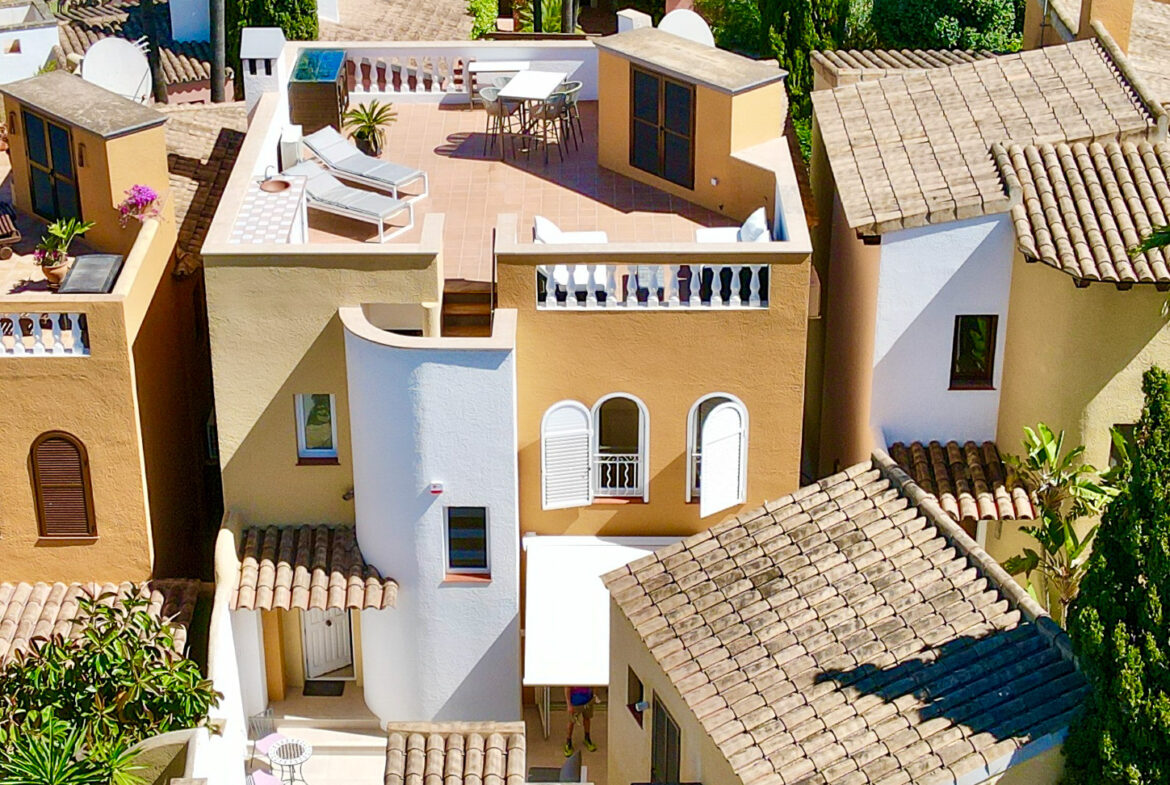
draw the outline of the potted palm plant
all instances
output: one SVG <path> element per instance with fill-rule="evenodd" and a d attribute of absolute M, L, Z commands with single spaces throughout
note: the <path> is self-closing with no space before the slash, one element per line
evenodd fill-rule
<path fill-rule="evenodd" d="M 95 224 L 91 221 L 81 221 L 74 217 L 58 219 L 48 226 L 46 230 L 47 234 L 42 237 L 34 252 L 34 263 L 40 266 L 51 288 L 56 289 L 62 282 L 73 260 L 68 253 L 69 246 L 76 237 L 90 230 Z"/>
<path fill-rule="evenodd" d="M 379 156 L 383 147 L 386 128 L 396 120 L 397 116 L 390 103 L 383 104 L 376 100 L 366 104 L 360 104 L 355 108 L 348 110 L 343 117 L 344 127 L 349 130 L 359 150 L 368 155 Z"/>

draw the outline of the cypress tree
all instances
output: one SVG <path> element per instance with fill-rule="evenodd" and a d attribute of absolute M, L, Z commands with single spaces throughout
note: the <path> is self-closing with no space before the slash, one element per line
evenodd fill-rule
<path fill-rule="evenodd" d="M 1121 492 L 1106 509 L 1081 590 L 1069 613 L 1069 630 L 1081 667 L 1092 688 L 1085 710 L 1073 725 L 1065 745 L 1067 762 L 1065 782 L 1075 785 L 1154 785 L 1170 781 L 1170 626 L 1162 608 L 1170 590 L 1170 375 L 1154 367 L 1143 376 L 1145 403 L 1127 468 L 1122 472 Z"/>

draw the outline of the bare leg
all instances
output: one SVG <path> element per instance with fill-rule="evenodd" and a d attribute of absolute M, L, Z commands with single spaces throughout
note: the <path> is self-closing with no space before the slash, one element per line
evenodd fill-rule
<path fill-rule="evenodd" d="M 590 730 L 591 728 L 591 720 L 588 714 L 583 715 L 583 726 L 585 738 L 589 739 L 591 736 Z"/>

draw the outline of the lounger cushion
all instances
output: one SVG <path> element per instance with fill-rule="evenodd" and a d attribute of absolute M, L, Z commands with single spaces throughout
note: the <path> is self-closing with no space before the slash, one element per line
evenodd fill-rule
<path fill-rule="evenodd" d="M 769 242 L 771 238 L 768 231 L 765 207 L 761 207 L 751 214 L 741 227 L 738 233 L 738 241 L 743 242 Z"/>
<path fill-rule="evenodd" d="M 317 203 L 375 218 L 385 219 L 404 209 L 408 205 L 405 201 L 345 185 L 327 171 L 312 162 L 302 162 L 286 170 L 283 174 L 291 176 L 307 176 L 306 191 L 310 204 Z"/>
<path fill-rule="evenodd" d="M 306 145 L 330 168 L 348 174 L 382 182 L 394 187 L 399 187 L 423 176 L 423 171 L 405 166 L 381 160 L 363 153 L 331 126 L 326 126 L 304 138 Z"/>
<path fill-rule="evenodd" d="M 542 216 L 535 216 L 534 225 L 534 242 L 542 244 L 604 244 L 609 242 L 605 231 L 592 231 L 564 232 L 552 222 Z"/>

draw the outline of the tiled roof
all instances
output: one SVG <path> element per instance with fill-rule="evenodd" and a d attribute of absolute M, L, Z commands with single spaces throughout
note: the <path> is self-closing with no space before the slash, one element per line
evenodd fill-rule
<path fill-rule="evenodd" d="M 883 453 L 876 453 L 871 463 L 861 464 L 645 557 L 603 577 L 614 600 L 744 785 L 799 783 L 844 784 L 885 782 L 933 784 L 983 780 L 978 774 L 1030 742 L 1064 729 L 1081 704 L 1087 686 L 1074 665 L 1067 637 L 1039 606 Z"/>
<path fill-rule="evenodd" d="M 148 583 L 52 583 L 0 583 L 0 664 L 7 662 L 16 652 L 28 650 L 33 640 L 58 635 L 70 638 L 80 634 L 82 627 L 75 623 L 79 610 L 78 598 L 86 596 L 100 598 L 108 604 L 132 596 L 151 599 L 148 612 L 160 618 L 172 618 L 172 630 L 178 651 L 184 652 L 188 628 L 198 597 L 198 581 L 173 579 L 152 581 Z"/>
<path fill-rule="evenodd" d="M 385 785 L 522 785 L 526 782 L 526 753 L 525 726 L 523 722 L 484 722 L 474 723 L 452 722 L 448 723 L 392 723 L 387 727 L 388 737 L 385 777 Z"/>
<path fill-rule="evenodd" d="M 831 77 L 834 86 L 866 79 L 878 79 L 895 72 L 945 67 L 993 57 L 992 53 L 986 50 L 892 50 L 837 50 L 813 51 L 810 56 L 814 69 L 824 72 Z"/>
<path fill-rule="evenodd" d="M 1170 257 L 1164 249 L 1156 249 L 1131 258 L 1128 250 L 1142 240 L 1153 227 L 1170 224 L 1170 144 L 1163 142 L 1093 143 L 993 146 L 993 154 L 1007 187 L 1019 202 L 1011 209 L 1019 250 L 1031 261 L 1041 261 L 1073 276 L 1080 283 L 1108 280 L 1124 287 L 1136 283 L 1153 283 L 1163 287 L 1170 286 Z"/>
<path fill-rule="evenodd" d="M 977 443 L 971 440 L 965 443 L 932 441 L 927 444 L 914 442 L 907 445 L 900 442 L 891 445 L 889 455 L 955 520 L 995 520 L 1032 519 L 1036 516 L 1031 497 L 1023 484 L 1013 477 L 1004 463 L 994 442 Z"/>
<path fill-rule="evenodd" d="M 134 42 L 145 36 L 139 3 L 135 0 L 109 0 L 91 5 L 71 4 L 66 10 L 57 14 L 60 22 L 59 37 L 64 53 L 82 55 L 95 41 L 108 37 L 120 37 Z M 209 42 L 176 42 L 171 37 L 170 18 L 168 2 L 155 2 L 155 19 L 160 38 L 160 62 L 167 85 L 179 85 L 210 80 L 211 47 Z"/>
<path fill-rule="evenodd" d="M 178 274 L 188 274 L 199 265 L 201 248 L 243 141 L 248 126 L 244 102 L 220 104 L 184 105 L 155 105 L 167 116 L 166 135 L 171 192 L 178 231 Z"/>
<path fill-rule="evenodd" d="M 1165 110 L 1141 95 L 1105 47 L 1093 39 L 939 68 L 906 72 L 812 93 L 814 110 L 849 226 L 861 234 L 877 234 L 885 231 L 1006 211 L 1010 205 L 989 149 L 996 142 L 1036 143 L 1101 139 L 1143 139 L 1165 131 Z"/>
<path fill-rule="evenodd" d="M 304 525 L 247 528 L 241 534 L 239 583 L 232 604 L 233 609 L 291 610 L 376 609 L 392 607 L 396 602 L 397 582 L 381 577 L 378 570 L 364 561 L 352 526 Z"/>

